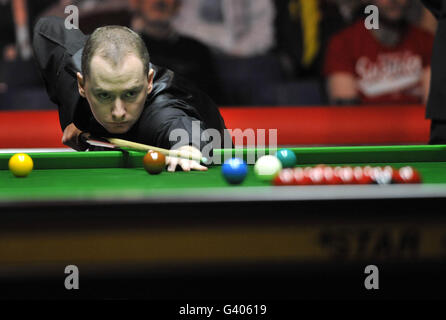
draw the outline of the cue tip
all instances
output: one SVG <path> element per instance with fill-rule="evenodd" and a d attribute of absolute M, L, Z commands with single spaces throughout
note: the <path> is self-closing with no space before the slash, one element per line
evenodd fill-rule
<path fill-rule="evenodd" d="M 202 157 L 201 160 L 202 163 L 207 165 L 209 163 L 209 159 L 205 157 Z"/>

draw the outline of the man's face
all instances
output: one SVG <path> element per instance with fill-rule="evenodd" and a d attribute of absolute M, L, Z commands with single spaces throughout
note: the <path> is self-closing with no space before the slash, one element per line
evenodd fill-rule
<path fill-rule="evenodd" d="M 141 13 L 145 20 L 152 22 L 169 22 L 176 13 L 177 9 L 177 4 L 178 0 L 138 0 L 138 7 Z"/>
<path fill-rule="evenodd" d="M 408 6 L 408 0 L 374 0 L 375 4 L 379 9 L 380 14 L 384 16 L 387 20 L 391 21 L 395 21 L 395 22 L 402 19 Z"/>
<path fill-rule="evenodd" d="M 129 55 L 124 58 L 121 65 L 116 67 L 106 60 L 98 55 L 96 55 L 91 59 L 90 72 L 90 76 L 85 80 L 79 72 L 78 79 L 79 93 L 88 100 L 92 112 L 97 121 L 110 133 L 119 134 L 125 133 L 136 123 L 140 116 L 147 96 L 152 91 L 153 77 L 153 70 L 150 70 L 149 74 L 145 75 L 142 61 L 134 55 Z"/>

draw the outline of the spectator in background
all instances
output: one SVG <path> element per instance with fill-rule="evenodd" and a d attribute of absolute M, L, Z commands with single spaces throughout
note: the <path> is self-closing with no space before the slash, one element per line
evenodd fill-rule
<path fill-rule="evenodd" d="M 281 81 L 283 77 L 279 61 L 271 52 L 275 45 L 274 36 L 274 22 L 275 12 L 272 0 L 186 0 L 183 5 L 175 22 L 176 29 L 181 33 L 198 39 L 213 49 L 213 57 L 216 62 L 217 74 L 219 78 L 223 95 L 223 105 L 275 104 L 274 94 L 270 94 L 269 88 L 273 84 Z"/>
<path fill-rule="evenodd" d="M 154 64 L 165 67 L 191 81 L 199 88 L 213 98 L 216 103 L 220 104 L 219 90 L 210 51 L 207 47 L 198 41 L 186 36 L 181 35 L 172 27 L 172 20 L 176 15 L 183 1 L 181 0 L 129 0 L 134 13 L 131 25 L 132 29 L 140 33 L 142 38 L 149 50 L 151 56 L 151 60 Z"/>
<path fill-rule="evenodd" d="M 25 1 L 27 0 L 0 0 L 0 109 L 8 108 L 9 106 L 14 107 L 14 103 L 11 103 L 11 97 L 25 88 L 30 87 L 34 88 L 43 87 L 43 83 L 32 59 L 31 38 L 31 30 L 39 15 L 46 8 L 57 0 Z M 16 104 L 20 105 L 21 101 Z"/>
<path fill-rule="evenodd" d="M 337 3 L 332 0 L 275 0 L 277 13 L 276 22 L 276 29 L 277 47 L 284 69 L 288 71 L 288 75 L 291 79 L 295 78 L 301 80 L 304 78 L 320 78 L 322 75 L 322 68 L 325 49 L 331 35 L 343 28 L 347 25 L 347 19 L 342 16 Z"/>
<path fill-rule="evenodd" d="M 182 33 L 194 37 L 228 55 L 240 57 L 248 57 L 263 54 L 272 48 L 274 44 L 274 34 L 273 23 L 275 14 L 274 7 L 271 0 L 186 0 L 175 22 L 177 29 Z"/>
<path fill-rule="evenodd" d="M 8 61 L 12 61 L 19 59 L 27 60 L 31 59 L 31 49 L 29 36 L 25 35 L 31 33 L 31 29 L 40 13 L 47 7 L 58 0 L 27 1 L 25 0 L 0 0 L 0 44 L 1 60 Z M 18 46 L 19 38 L 29 43 L 21 43 L 24 52 L 20 52 L 20 48 Z"/>
<path fill-rule="evenodd" d="M 408 21 L 432 33 L 435 33 L 437 23 L 434 16 L 425 8 L 422 5 L 420 1 L 416 0 L 409 0 L 408 6 L 406 14 Z M 365 7 L 370 4 L 370 0 L 327 0 L 338 4 L 340 12 L 344 19 L 350 23 L 354 22 L 359 18 L 363 17 Z"/>
<path fill-rule="evenodd" d="M 433 40 L 433 36 L 428 32 L 408 22 L 405 15 L 409 7 L 409 0 L 374 0 L 369 3 L 378 6 L 380 15 L 380 25 L 378 30 L 369 30 L 365 28 L 364 20 L 362 19 L 333 37 L 326 53 L 325 66 L 325 73 L 327 81 L 328 94 L 332 103 L 337 104 L 380 103 L 421 103 L 426 101 L 429 88 L 430 70 L 430 62 Z"/>

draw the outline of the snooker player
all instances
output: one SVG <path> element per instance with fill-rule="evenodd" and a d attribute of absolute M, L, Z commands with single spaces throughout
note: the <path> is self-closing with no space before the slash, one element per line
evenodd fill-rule
<path fill-rule="evenodd" d="M 173 147 L 198 154 L 208 142 L 203 139 L 194 139 L 192 133 L 193 123 L 199 123 L 200 130 L 213 129 L 218 131 L 223 140 L 225 132 L 224 122 L 216 106 L 209 97 L 169 70 L 150 63 L 148 50 L 138 34 L 125 27 L 119 26 L 109 26 L 98 28 L 88 38 L 79 29 L 66 29 L 64 19 L 56 17 L 44 17 L 37 22 L 34 29 L 33 45 L 35 56 L 50 98 L 58 106 L 60 122 L 63 132 L 62 143 L 74 149 L 80 151 L 88 149 L 79 137 L 83 132 L 99 137 L 113 137 L 169 149 Z M 194 170 L 207 170 L 207 168 L 192 160 L 167 157 L 168 171 L 175 171 L 178 165 L 185 171 Z M 171 141 L 170 135 L 174 129 L 184 129 L 190 141 Z"/>

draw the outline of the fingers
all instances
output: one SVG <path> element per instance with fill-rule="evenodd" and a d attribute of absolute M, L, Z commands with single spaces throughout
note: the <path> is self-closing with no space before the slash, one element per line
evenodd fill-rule
<path fill-rule="evenodd" d="M 208 169 L 207 167 L 200 165 L 197 161 L 191 160 L 181 159 L 179 162 L 180 165 L 183 171 L 189 171 L 193 170 L 200 171 L 207 171 Z"/>
<path fill-rule="evenodd" d="M 175 171 L 177 166 L 179 162 L 179 159 L 174 157 L 167 157 L 166 159 L 166 163 L 168 167 L 167 166 L 167 171 L 172 172 L 174 172 Z"/>
<path fill-rule="evenodd" d="M 201 171 L 207 171 L 208 169 L 208 168 L 202 165 L 201 165 L 196 161 L 191 161 L 191 163 L 190 167 L 192 170 Z"/>
<path fill-rule="evenodd" d="M 203 171 L 209 170 L 208 169 L 208 168 L 199 164 L 197 161 L 191 160 L 183 159 L 172 157 L 166 157 L 166 162 L 168 166 L 167 171 L 171 172 L 175 172 L 178 165 L 180 166 L 183 171 L 188 172 L 192 170 Z"/>
<path fill-rule="evenodd" d="M 179 161 L 180 167 L 181 165 L 182 170 L 187 172 L 191 170 L 190 165 L 191 167 L 190 162 L 191 162 L 190 160 L 182 159 Z"/>

